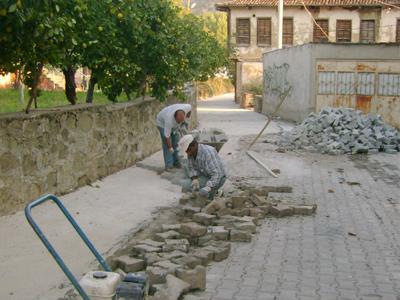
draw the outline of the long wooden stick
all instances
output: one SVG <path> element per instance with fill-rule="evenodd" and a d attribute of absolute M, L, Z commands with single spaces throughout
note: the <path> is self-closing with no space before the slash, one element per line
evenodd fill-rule
<path fill-rule="evenodd" d="M 291 90 L 291 88 L 289 88 L 284 94 L 280 102 L 273 113 L 270 116 L 266 124 L 260 132 L 252 142 L 248 148 L 249 151 L 251 148 L 256 142 L 265 130 L 269 125 L 271 123 L 272 119 L 278 111 L 282 104 L 289 94 Z"/>
<path fill-rule="evenodd" d="M 257 158 L 249 151 L 246 152 L 249 157 L 250 157 L 260 165 L 271 175 L 275 178 L 278 178 L 278 176 L 267 166 Z"/>

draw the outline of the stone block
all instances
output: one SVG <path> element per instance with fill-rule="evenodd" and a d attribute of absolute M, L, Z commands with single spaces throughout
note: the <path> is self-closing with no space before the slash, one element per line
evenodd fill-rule
<path fill-rule="evenodd" d="M 142 254 L 147 253 L 156 253 L 161 251 L 161 248 L 157 247 L 155 247 L 143 244 L 138 244 L 140 245 L 136 245 L 133 247 L 133 251 L 136 253 Z"/>
<path fill-rule="evenodd" d="M 160 254 L 161 256 L 162 257 L 168 260 L 171 260 L 187 256 L 187 253 L 180 251 L 171 251 L 173 252 L 168 252 Z"/>
<path fill-rule="evenodd" d="M 251 198 L 251 199 L 254 204 L 254 205 L 259 206 L 263 206 L 268 204 L 267 197 L 261 196 L 257 194 L 253 194 Z"/>
<path fill-rule="evenodd" d="M 212 250 L 203 248 L 200 248 L 196 249 L 190 254 L 194 257 L 200 260 L 202 265 L 205 266 L 207 266 L 214 258 L 214 253 Z"/>
<path fill-rule="evenodd" d="M 145 261 L 142 259 L 133 258 L 127 255 L 126 255 L 119 257 L 116 259 L 117 265 L 122 270 L 127 273 L 134 272 L 132 273 L 137 272 L 143 270 L 145 267 Z"/>
<path fill-rule="evenodd" d="M 216 217 L 217 216 L 204 213 L 198 213 L 193 215 L 193 221 L 194 221 L 203 225 L 208 226 L 213 224 L 216 219 Z"/>
<path fill-rule="evenodd" d="M 197 239 L 197 244 L 198 246 L 202 246 L 206 244 L 212 240 L 213 240 L 213 236 L 209 233 L 207 233 L 207 234 Z"/>
<path fill-rule="evenodd" d="M 235 196 L 231 198 L 231 201 L 234 209 L 241 209 L 246 207 L 245 203 L 249 200 L 249 198 L 245 196 Z"/>
<path fill-rule="evenodd" d="M 230 232 L 230 241 L 233 242 L 250 242 L 252 238 L 252 236 L 250 232 L 233 229 Z"/>
<path fill-rule="evenodd" d="M 159 267 L 155 267 L 151 266 L 146 268 L 146 274 L 148 277 L 150 286 L 154 285 L 155 284 L 161 284 L 166 282 L 166 276 L 168 275 L 168 271 L 165 269 Z"/>
<path fill-rule="evenodd" d="M 181 224 L 180 233 L 191 237 L 200 237 L 206 234 L 207 232 L 207 228 L 198 224 L 193 222 L 188 222 L 190 223 L 185 223 Z"/>
<path fill-rule="evenodd" d="M 203 250 L 210 251 L 213 253 L 213 260 L 217 262 L 224 260 L 229 257 L 230 252 L 230 248 L 221 247 L 210 245 L 205 247 L 204 246 Z"/>
<path fill-rule="evenodd" d="M 156 262 L 163 260 L 165 258 L 161 257 L 158 253 L 145 253 L 143 256 L 145 263 L 147 266 L 151 266 L 152 265 Z"/>
<path fill-rule="evenodd" d="M 168 231 L 167 231 L 160 233 L 155 234 L 154 239 L 155 240 L 161 242 L 165 242 L 165 240 L 170 239 L 177 239 L 181 238 L 181 234 L 179 232 L 172 230 Z M 180 225 L 179 228 L 180 230 Z"/>
<path fill-rule="evenodd" d="M 256 234 L 256 224 L 255 226 L 253 222 L 247 222 L 243 223 L 235 223 L 234 225 L 235 229 L 242 231 L 246 231 L 254 234 L 255 232 Z"/>
<path fill-rule="evenodd" d="M 293 210 L 294 210 L 294 214 L 299 215 L 311 215 L 315 213 L 317 208 L 317 205 L 301 205 L 297 206 L 292 206 Z"/>
<path fill-rule="evenodd" d="M 218 211 L 224 208 L 228 208 L 227 207 L 228 200 L 224 198 L 217 198 L 212 201 L 206 206 L 201 211 L 207 214 L 214 214 Z"/>
<path fill-rule="evenodd" d="M 178 269 L 177 272 L 177 277 L 186 282 L 190 285 L 190 290 L 200 290 L 204 291 L 206 287 L 206 268 L 202 266 L 198 266 L 193 269 L 194 270 Z"/>
<path fill-rule="evenodd" d="M 165 224 L 161 225 L 161 228 L 162 232 L 171 231 L 175 231 L 179 232 L 180 228 L 181 225 L 179 224 Z"/>
<path fill-rule="evenodd" d="M 262 210 L 258 207 L 254 207 L 256 208 L 250 208 L 249 210 L 250 216 L 258 219 L 263 219 L 265 216 L 266 215 L 263 210 Z"/>
<path fill-rule="evenodd" d="M 292 216 L 294 213 L 294 209 L 291 207 L 287 205 L 282 204 L 279 204 L 271 206 L 271 210 L 270 211 L 273 216 L 280 217 Z"/>
<path fill-rule="evenodd" d="M 165 261 L 161 261 L 154 263 L 153 267 L 159 267 L 164 269 L 168 271 L 169 274 L 175 274 L 177 269 L 178 268 L 182 266 L 178 264 L 176 264 L 168 260 L 163 260 Z"/>
<path fill-rule="evenodd" d="M 180 251 L 184 252 L 188 252 L 189 246 L 190 244 L 188 240 L 187 239 L 171 240 L 167 239 L 165 242 L 165 244 L 162 248 L 163 251 L 165 252 Z"/>
<path fill-rule="evenodd" d="M 158 248 L 161 248 L 164 244 L 164 242 L 155 241 L 150 239 L 145 239 L 147 240 L 143 240 L 138 243 L 141 244 L 150 246 Z"/>
<path fill-rule="evenodd" d="M 208 233 L 212 236 L 212 239 L 225 241 L 223 240 L 228 240 L 229 235 L 229 231 L 223 226 L 211 226 L 207 228 Z"/>
<path fill-rule="evenodd" d="M 167 291 L 167 298 L 163 299 L 164 300 L 178 300 L 182 294 L 187 293 L 190 289 L 190 284 L 176 277 L 171 275 L 167 275 L 166 279 Z"/>
<path fill-rule="evenodd" d="M 209 296 L 205 295 L 200 295 L 202 296 L 197 295 L 193 295 L 189 294 L 184 296 L 183 300 L 210 300 L 211 298 Z"/>
<path fill-rule="evenodd" d="M 198 207 L 188 206 L 182 206 L 181 209 L 183 213 L 184 216 L 187 217 L 192 218 L 194 214 L 198 213 L 202 210 Z"/>
<path fill-rule="evenodd" d="M 201 259 L 193 256 L 192 255 L 188 255 L 188 256 L 183 257 L 171 260 L 175 263 L 180 265 L 185 266 L 192 269 L 199 265 L 203 264 L 202 263 Z"/>

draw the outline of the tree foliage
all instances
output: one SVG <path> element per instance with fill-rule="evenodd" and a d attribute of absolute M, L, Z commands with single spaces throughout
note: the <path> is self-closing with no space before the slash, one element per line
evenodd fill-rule
<path fill-rule="evenodd" d="M 23 69 L 25 83 L 29 88 L 31 96 L 29 103 L 35 102 L 38 94 L 37 88 L 43 66 L 49 65 L 62 69 L 66 79 L 66 96 L 73 105 L 76 100 L 74 76 L 77 67 L 88 67 L 92 72 L 87 101 L 91 102 L 95 83 L 114 102 L 123 91 L 129 96 L 150 93 L 159 99 L 164 99 L 170 90 L 180 93 L 185 83 L 194 80 L 204 80 L 211 76 L 221 67 L 226 65 L 227 57 L 222 40 L 222 33 L 215 34 L 215 27 L 210 30 L 210 25 L 206 25 L 205 19 L 187 13 L 176 6 L 169 0 L 11 0 L 2 0 L 0 7 L 0 72 L 12 72 Z M 218 22 L 210 22 L 218 27 Z"/>

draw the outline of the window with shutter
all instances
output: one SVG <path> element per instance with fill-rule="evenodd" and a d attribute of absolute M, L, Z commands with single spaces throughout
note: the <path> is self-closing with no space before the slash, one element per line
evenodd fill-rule
<path fill-rule="evenodd" d="M 375 43 L 375 20 L 361 20 L 360 29 L 360 42 L 363 43 Z"/>
<path fill-rule="evenodd" d="M 236 21 L 236 42 L 238 46 L 246 46 L 250 45 L 250 19 L 246 18 L 238 18 Z"/>
<path fill-rule="evenodd" d="M 351 42 L 352 30 L 352 21 L 350 20 L 337 20 L 336 27 L 336 41 L 339 42 Z"/>
<path fill-rule="evenodd" d="M 284 18 L 283 21 L 283 36 L 282 41 L 283 45 L 288 46 L 293 45 L 293 19 L 291 18 Z"/>
<path fill-rule="evenodd" d="M 271 19 L 269 18 L 258 18 L 257 21 L 257 44 L 260 46 L 271 46 Z"/>
<path fill-rule="evenodd" d="M 396 34 L 396 42 L 400 43 L 400 19 L 397 19 Z"/>
<path fill-rule="evenodd" d="M 313 42 L 318 43 L 327 42 L 329 41 L 327 36 L 326 35 L 329 35 L 329 21 L 327 20 L 316 20 L 316 22 L 319 26 L 318 27 L 315 23 L 314 25 L 313 36 Z M 324 31 L 326 34 L 325 36 Z M 321 29 L 322 27 L 322 31 Z"/>

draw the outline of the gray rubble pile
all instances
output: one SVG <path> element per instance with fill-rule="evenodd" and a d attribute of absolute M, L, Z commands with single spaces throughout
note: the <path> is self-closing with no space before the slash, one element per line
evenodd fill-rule
<path fill-rule="evenodd" d="M 359 153 L 376 153 L 380 151 L 393 154 L 400 151 L 400 133 L 394 128 L 384 123 L 380 116 L 370 114 L 366 115 L 360 111 L 349 108 L 336 108 L 326 107 L 319 114 L 312 113 L 299 125 L 289 132 L 286 132 L 283 137 L 277 144 L 287 150 L 303 149 L 308 151 L 325 153 L 337 155 L 338 154 L 350 153 L 354 154 Z"/>

